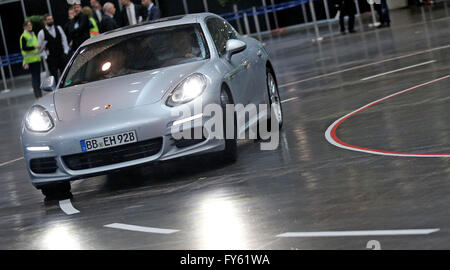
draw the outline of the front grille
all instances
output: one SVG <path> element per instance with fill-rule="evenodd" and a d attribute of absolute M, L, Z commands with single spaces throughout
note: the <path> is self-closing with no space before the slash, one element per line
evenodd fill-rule
<path fill-rule="evenodd" d="M 152 156 L 160 152 L 163 141 L 161 137 L 157 139 L 154 139 L 131 144 L 95 151 L 66 156 L 61 157 L 70 170 L 82 170 L 94 168 L 111 165 L 144 158 Z"/>
<path fill-rule="evenodd" d="M 30 168 L 33 173 L 40 174 L 48 174 L 55 173 L 57 170 L 57 163 L 55 157 L 50 157 L 52 158 L 46 158 L 32 159 L 30 162 Z"/>

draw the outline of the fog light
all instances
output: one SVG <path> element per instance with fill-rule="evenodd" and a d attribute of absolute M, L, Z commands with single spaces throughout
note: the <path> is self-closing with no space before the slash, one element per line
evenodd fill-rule
<path fill-rule="evenodd" d="M 50 147 L 48 146 L 38 146 L 36 147 L 27 147 L 26 149 L 29 151 L 35 152 L 42 151 L 50 151 Z"/>

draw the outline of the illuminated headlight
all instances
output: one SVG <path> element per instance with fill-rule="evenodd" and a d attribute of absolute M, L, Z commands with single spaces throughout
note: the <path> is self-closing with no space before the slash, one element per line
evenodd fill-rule
<path fill-rule="evenodd" d="M 36 105 L 31 108 L 26 117 L 25 122 L 26 127 L 31 131 L 36 132 L 46 132 L 52 129 L 54 126 L 52 119 L 48 112 L 41 106 Z"/>
<path fill-rule="evenodd" d="M 207 83 L 206 77 L 201 74 L 197 73 L 191 75 L 182 81 L 173 91 L 169 97 L 166 104 L 172 107 L 187 103 L 193 100 L 201 95 L 206 87 Z"/>

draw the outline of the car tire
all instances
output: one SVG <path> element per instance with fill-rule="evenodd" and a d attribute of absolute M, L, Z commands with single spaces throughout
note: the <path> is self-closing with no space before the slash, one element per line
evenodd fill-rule
<path fill-rule="evenodd" d="M 69 181 L 66 181 L 66 182 L 47 184 L 40 187 L 39 188 L 44 196 L 48 199 L 65 199 L 70 198 L 72 197 L 71 190 L 71 185 Z"/>
<path fill-rule="evenodd" d="M 226 139 L 227 129 L 226 131 L 227 125 L 226 105 L 230 105 L 234 104 L 232 97 L 227 87 L 223 85 L 220 95 L 220 99 L 221 105 L 223 109 L 224 131 L 225 147 L 224 151 L 222 151 L 222 158 L 225 163 L 234 163 L 237 159 L 237 122 L 236 115 L 234 112 L 234 138 L 230 139 Z"/>
<path fill-rule="evenodd" d="M 270 110 L 270 116 L 267 121 L 268 132 L 272 132 L 271 120 L 272 116 L 277 118 L 278 126 L 280 132 L 283 126 L 283 113 L 281 100 L 275 74 L 271 68 L 267 68 L 266 75 L 266 80 L 268 95 Z M 277 106 L 277 110 L 275 111 L 272 110 L 272 104 L 274 104 Z"/>
<path fill-rule="evenodd" d="M 270 132 L 272 131 L 272 117 L 276 117 L 275 113 L 278 112 L 273 112 L 272 107 L 273 102 L 277 102 L 279 110 L 280 116 L 280 120 L 278 121 L 279 127 L 279 131 L 281 131 L 283 124 L 283 114 L 281 101 L 277 84 L 276 78 L 272 69 L 267 68 L 266 75 L 266 82 L 268 99 L 268 103 L 270 112 L 270 116 L 267 120 L 267 131 Z M 257 138 L 254 142 L 258 142 L 262 140 L 261 134 L 259 129 L 261 124 L 262 123 L 258 122 L 257 129 Z"/>

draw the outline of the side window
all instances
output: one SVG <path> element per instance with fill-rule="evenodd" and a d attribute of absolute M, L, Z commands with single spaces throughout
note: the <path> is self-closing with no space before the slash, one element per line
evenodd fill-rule
<path fill-rule="evenodd" d="M 216 18 L 212 18 L 207 20 L 207 26 L 210 32 L 220 56 L 223 56 L 226 52 L 226 44 L 229 39 L 236 39 L 237 35 L 235 31 L 227 21 L 220 19 Z"/>

